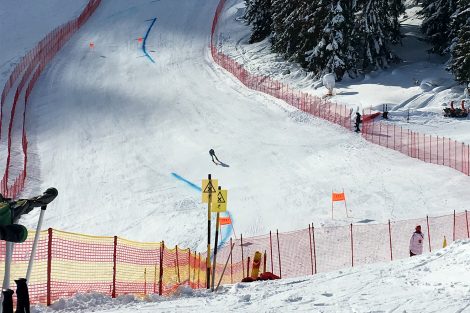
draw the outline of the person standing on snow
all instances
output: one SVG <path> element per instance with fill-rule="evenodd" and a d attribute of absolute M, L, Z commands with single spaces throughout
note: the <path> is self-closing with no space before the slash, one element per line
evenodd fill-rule
<path fill-rule="evenodd" d="M 358 112 L 356 112 L 355 125 L 355 132 L 360 132 L 359 124 L 362 122 L 361 119 L 361 114 Z"/>
<path fill-rule="evenodd" d="M 421 231 L 421 226 L 417 225 L 413 234 L 410 240 L 410 245 L 409 249 L 410 253 L 410 257 L 417 255 L 421 255 L 423 251 L 423 243 L 424 237 Z"/>

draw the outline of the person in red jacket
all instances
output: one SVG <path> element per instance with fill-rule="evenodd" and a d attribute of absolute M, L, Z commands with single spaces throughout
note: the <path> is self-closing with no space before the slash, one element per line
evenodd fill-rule
<path fill-rule="evenodd" d="M 410 257 L 422 254 L 423 250 L 423 245 L 424 237 L 421 231 L 421 226 L 417 225 L 413 234 L 410 240 L 410 244 L 409 249 L 410 253 Z"/>

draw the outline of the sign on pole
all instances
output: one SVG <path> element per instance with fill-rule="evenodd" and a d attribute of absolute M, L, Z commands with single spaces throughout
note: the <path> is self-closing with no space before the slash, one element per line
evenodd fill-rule
<path fill-rule="evenodd" d="M 212 202 L 211 211 L 215 213 L 221 212 L 225 212 L 227 209 L 227 190 L 217 190 L 217 193 L 212 198 Z"/>
<path fill-rule="evenodd" d="M 203 179 L 202 182 L 202 202 L 205 203 L 209 203 L 209 194 L 213 194 L 217 192 L 218 186 L 218 180 L 216 179 L 210 179 L 212 180 L 207 179 Z M 215 200 L 211 201 L 214 202 L 214 201 Z"/>

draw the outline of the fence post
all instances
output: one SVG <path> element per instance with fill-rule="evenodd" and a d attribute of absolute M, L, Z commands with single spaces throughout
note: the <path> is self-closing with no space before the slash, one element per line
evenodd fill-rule
<path fill-rule="evenodd" d="M 192 250 L 188 249 L 188 286 L 191 286 L 191 251 Z"/>
<path fill-rule="evenodd" d="M 280 248 L 279 235 L 278 230 L 276 230 L 277 240 L 278 249 L 279 265 L 279 269 L 280 273 L 279 277 L 282 278 L 282 274 L 281 257 Z"/>
<path fill-rule="evenodd" d="M 390 255 L 391 261 L 393 261 L 393 257 L 392 240 L 391 227 L 391 223 L 389 219 L 388 221 L 389 235 L 390 251 Z"/>
<path fill-rule="evenodd" d="M 198 254 L 199 258 L 197 259 L 199 259 L 198 268 L 197 283 L 198 281 L 197 285 L 199 289 L 200 287 L 200 278 L 201 262 L 201 253 Z"/>
<path fill-rule="evenodd" d="M 243 277 L 245 277 L 244 263 L 244 259 L 243 244 L 243 238 L 241 233 L 240 235 L 241 245 L 242 261 L 242 265 Z"/>
<path fill-rule="evenodd" d="M 176 245 L 176 265 L 177 275 L 178 283 L 179 285 L 181 281 L 180 278 L 179 262 L 178 253 L 178 245 Z"/>
<path fill-rule="evenodd" d="M 163 283 L 163 263 L 165 244 L 164 246 L 164 241 L 161 242 L 160 251 L 160 261 L 159 282 L 159 293 L 160 297 L 162 295 Z"/>
<path fill-rule="evenodd" d="M 430 253 L 432 251 L 431 247 L 430 232 L 429 219 L 427 215 L 426 217 L 427 223 L 428 237 L 429 249 Z"/>
<path fill-rule="evenodd" d="M 317 270 L 316 255 L 316 250 L 315 235 L 313 223 L 312 224 L 312 233 L 313 249 L 313 254 L 315 270 L 314 273 L 317 274 Z"/>
<path fill-rule="evenodd" d="M 272 241 L 272 235 L 271 230 L 269 234 L 270 238 L 270 248 L 271 264 L 271 273 L 274 273 L 273 266 L 273 256 Z"/>
<path fill-rule="evenodd" d="M 308 228 L 309 232 L 309 236 L 310 252 L 311 264 L 312 276 L 314 273 L 313 256 L 312 242 L 311 231 L 311 227 L 310 223 Z"/>
<path fill-rule="evenodd" d="M 353 268 L 354 265 L 354 256 L 353 239 L 353 225 L 351 222 L 350 226 L 350 230 L 351 244 L 351 262 Z"/>
<path fill-rule="evenodd" d="M 453 216 L 453 241 L 455 241 L 455 236 L 456 220 L 456 213 L 454 209 Z"/>
<path fill-rule="evenodd" d="M 47 306 L 51 306 L 51 280 L 52 260 L 52 249 L 53 229 L 49 227 L 48 232 L 48 246 L 47 273 L 47 301 Z"/>
<path fill-rule="evenodd" d="M 231 253 L 230 256 L 230 270 L 231 284 L 233 284 L 233 268 L 232 257 L 233 253 Z M 232 238 L 230 238 L 230 248 L 231 246 L 233 250 Z"/>
<path fill-rule="evenodd" d="M 154 273 L 153 288 L 153 294 L 156 294 L 156 289 L 157 273 L 157 266 L 155 262 L 154 269 Z"/>
<path fill-rule="evenodd" d="M 117 241 L 118 237 L 116 236 L 114 236 L 113 251 L 113 272 L 112 291 L 112 298 L 116 298 L 116 281 L 117 263 Z"/>
<path fill-rule="evenodd" d="M 148 294 L 147 293 L 147 268 L 144 268 L 144 295 Z"/>
<path fill-rule="evenodd" d="M 467 238 L 470 238 L 469 226 L 468 221 L 468 217 L 467 210 L 465 210 L 466 220 L 467 236 Z"/>

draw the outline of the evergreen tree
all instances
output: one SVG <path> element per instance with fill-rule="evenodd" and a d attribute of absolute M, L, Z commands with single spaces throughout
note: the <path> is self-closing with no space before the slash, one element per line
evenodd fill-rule
<path fill-rule="evenodd" d="M 278 52 L 288 58 L 294 54 L 300 42 L 298 34 L 301 32 L 301 23 L 299 14 L 300 12 L 299 8 L 301 4 L 302 0 L 273 0 L 272 5 L 272 29 L 273 33 L 272 38 L 272 45 L 273 51 Z"/>
<path fill-rule="evenodd" d="M 346 20 L 343 14 L 343 9 L 341 5 L 342 1 L 340 0 L 335 0 L 328 3 L 326 16 L 324 20 L 325 22 L 320 39 L 313 49 L 307 53 L 308 67 L 318 76 L 328 73 L 335 73 L 336 79 L 341 80 L 344 74 L 348 70 L 349 60 L 349 47 L 347 39 L 348 31 L 346 27 Z"/>
<path fill-rule="evenodd" d="M 445 53 L 451 42 L 451 30 L 450 26 L 451 22 L 451 16 L 456 10 L 455 0 L 438 0 L 426 2 L 427 6 L 424 7 L 422 11 L 424 18 L 422 25 L 422 30 L 433 47 L 429 51 L 443 55 Z"/>
<path fill-rule="evenodd" d="M 357 44 L 361 45 L 356 48 L 362 52 L 361 61 L 363 70 L 372 70 L 380 68 L 384 68 L 388 66 L 388 62 L 392 57 L 387 44 L 390 37 L 387 32 L 388 18 L 389 18 L 388 9 L 388 1 L 378 0 L 364 0 L 360 2 L 360 9 L 358 16 L 358 32 L 362 39 Z"/>
<path fill-rule="evenodd" d="M 388 20 L 387 31 L 390 41 L 394 44 L 401 43 L 401 37 L 399 17 L 401 14 L 405 13 L 405 7 L 402 0 L 389 0 L 388 7 L 389 7 L 388 14 L 389 15 Z"/>
<path fill-rule="evenodd" d="M 456 35 L 455 42 L 452 47 L 452 58 L 450 63 L 450 67 L 457 81 L 461 83 L 470 83 L 470 5 L 468 4 L 468 0 L 459 0 L 457 6 L 458 7 L 457 12 L 453 15 L 452 28 L 452 33 Z"/>
<path fill-rule="evenodd" d="M 245 0 L 246 7 L 244 17 L 248 24 L 252 25 L 252 31 L 251 36 L 249 42 L 252 43 L 261 41 L 267 37 L 271 34 L 271 27 L 272 23 L 271 0 Z"/>

